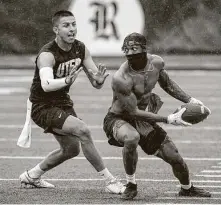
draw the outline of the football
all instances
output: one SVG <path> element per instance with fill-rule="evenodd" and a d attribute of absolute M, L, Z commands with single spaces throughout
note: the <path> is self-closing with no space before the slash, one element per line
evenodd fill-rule
<path fill-rule="evenodd" d="M 197 104 L 188 103 L 183 105 L 178 109 L 174 112 L 176 112 L 182 108 L 185 107 L 186 109 L 182 115 L 181 117 L 183 120 L 192 124 L 196 124 L 200 122 L 201 122 L 207 118 L 210 113 L 210 110 L 205 106 Z"/>

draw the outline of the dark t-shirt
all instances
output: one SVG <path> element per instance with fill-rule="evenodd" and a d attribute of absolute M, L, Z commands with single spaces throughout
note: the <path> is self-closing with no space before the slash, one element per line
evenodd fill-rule
<path fill-rule="evenodd" d="M 70 51 L 65 51 L 60 48 L 55 41 L 52 41 L 42 47 L 37 56 L 36 61 L 36 65 L 35 72 L 32 84 L 30 91 L 31 92 L 30 97 L 30 101 L 33 103 L 39 103 L 56 105 L 69 106 L 73 106 L 73 103 L 68 93 L 71 86 L 67 86 L 56 91 L 48 92 L 44 92 L 43 88 L 42 90 L 41 82 L 39 74 L 39 69 L 37 65 L 37 59 L 39 55 L 43 52 L 51 52 L 54 56 L 55 60 L 55 64 L 53 68 L 53 71 L 54 79 L 62 78 L 68 75 L 70 71 L 72 63 L 73 64 L 74 64 L 76 59 L 79 58 L 81 59 L 81 63 L 83 62 L 85 55 L 85 46 L 81 41 L 77 40 L 75 40 Z"/>

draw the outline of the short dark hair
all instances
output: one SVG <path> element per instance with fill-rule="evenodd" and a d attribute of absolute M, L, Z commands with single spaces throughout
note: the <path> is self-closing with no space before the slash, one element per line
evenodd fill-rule
<path fill-rule="evenodd" d="M 129 41 L 133 41 L 138 45 L 139 45 L 144 49 L 146 49 L 147 45 L 147 41 L 144 35 L 143 35 L 139 33 L 134 32 L 130 34 L 125 37 L 123 44 L 121 49 L 124 51 L 124 50 L 127 46 L 129 42 Z"/>
<path fill-rule="evenodd" d="M 61 11 L 57 11 L 56 14 L 55 12 L 52 18 L 52 25 L 56 25 L 55 24 L 59 18 L 67 16 L 74 16 L 73 13 L 67 10 L 59 10 Z"/>

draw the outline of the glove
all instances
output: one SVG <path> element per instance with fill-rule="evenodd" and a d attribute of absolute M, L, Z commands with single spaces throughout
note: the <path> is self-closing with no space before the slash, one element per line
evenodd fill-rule
<path fill-rule="evenodd" d="M 199 100 L 195 99 L 196 98 L 191 97 L 188 103 L 190 103 L 202 105 L 208 109 L 209 110 L 209 114 L 211 114 L 211 110 L 207 107 Z M 207 116 L 207 118 L 208 118 L 208 117 Z"/>
<path fill-rule="evenodd" d="M 185 112 L 186 108 L 181 108 L 178 112 L 171 114 L 167 117 L 167 120 L 168 124 L 172 124 L 178 126 L 176 125 L 185 126 L 190 126 L 193 124 L 184 121 L 184 120 L 181 119 L 182 114 Z"/>
<path fill-rule="evenodd" d="M 191 97 L 188 103 L 196 104 L 203 105 L 203 103 L 199 100 L 195 98 Z"/>

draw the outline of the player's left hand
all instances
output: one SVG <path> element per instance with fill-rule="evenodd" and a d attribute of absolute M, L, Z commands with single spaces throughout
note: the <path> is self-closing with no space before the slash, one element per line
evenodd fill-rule
<path fill-rule="evenodd" d="M 200 105 L 204 105 L 201 101 L 195 98 L 191 97 L 188 103 L 199 104 Z"/>
<path fill-rule="evenodd" d="M 89 71 L 92 77 L 96 82 L 98 85 L 102 85 L 108 76 L 110 74 L 106 73 L 105 75 L 106 69 L 106 68 L 103 64 L 99 64 L 98 67 L 98 69 L 97 73 L 93 73 L 90 69 Z"/>
<path fill-rule="evenodd" d="M 176 126 L 191 126 L 192 124 L 187 122 L 183 120 L 182 119 L 181 117 L 184 112 L 185 112 L 186 108 L 180 108 L 182 109 L 178 110 L 178 112 L 171 114 L 167 117 L 167 120 L 168 124 L 172 124 Z"/>
<path fill-rule="evenodd" d="M 70 85 L 73 84 L 79 74 L 82 70 L 84 68 L 80 67 L 81 59 L 79 58 L 77 58 L 74 65 L 71 66 L 71 68 L 70 72 L 68 76 L 67 75 L 65 80 L 66 84 Z"/>

